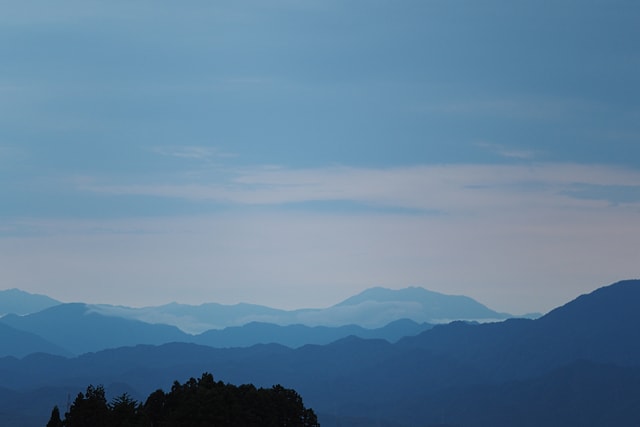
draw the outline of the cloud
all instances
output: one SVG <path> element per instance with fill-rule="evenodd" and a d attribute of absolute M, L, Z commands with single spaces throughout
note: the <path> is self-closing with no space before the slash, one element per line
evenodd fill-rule
<path fill-rule="evenodd" d="M 222 152 L 216 148 L 205 146 L 162 146 L 160 147 L 155 147 L 151 150 L 156 153 L 164 156 L 180 158 L 184 159 L 203 160 L 209 161 L 216 158 L 224 158 L 233 157 L 234 155 L 230 153 Z"/>
<path fill-rule="evenodd" d="M 607 201 L 613 205 L 626 204 L 636 204 L 640 203 L 640 185 L 607 185 L 587 184 L 582 183 L 573 185 L 563 193 L 571 197 L 582 199 Z"/>
<path fill-rule="evenodd" d="M 581 98 L 577 98 L 557 96 L 535 96 L 524 94 L 519 96 L 507 97 L 484 97 L 464 98 L 438 103 L 433 103 L 425 108 L 430 112 L 459 115 L 470 115 L 478 117 L 494 116 L 498 117 L 542 121 L 556 121 L 580 117 L 586 113 L 601 114 L 606 111 L 607 107 L 594 101 Z"/>
<path fill-rule="evenodd" d="M 223 180 L 175 184 L 171 183 L 154 185 L 132 184 L 125 185 L 93 184 L 83 186 L 81 190 L 113 195 L 148 196 L 204 201 L 241 206 L 273 206 L 317 202 L 351 202 L 376 208 L 385 207 L 457 214 L 490 214 L 498 210 L 555 208 L 596 208 L 605 206 L 595 198 L 584 197 L 575 191 L 577 185 L 600 186 L 627 186 L 640 185 L 640 172 L 628 169 L 597 165 L 557 164 L 550 163 L 533 165 L 430 165 L 375 169 L 344 167 L 308 169 L 263 168 L 241 169 L 230 172 Z M 621 204 L 635 204 L 636 199 L 620 199 Z"/>
<path fill-rule="evenodd" d="M 482 148 L 506 158 L 524 160 L 532 160 L 536 158 L 537 152 L 533 150 L 528 150 L 518 149 L 499 144 L 484 142 L 478 142 L 473 145 Z"/>

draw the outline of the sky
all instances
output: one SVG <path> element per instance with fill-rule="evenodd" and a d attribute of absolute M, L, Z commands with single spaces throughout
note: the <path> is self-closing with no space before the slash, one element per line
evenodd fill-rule
<path fill-rule="evenodd" d="M 417 285 L 443 293 L 470 296 L 494 309 L 515 314 L 545 312 L 582 294 L 622 279 L 640 277 L 640 3 L 634 0 L 484 0 L 286 0 L 258 1 L 76 0 L 0 2 L 0 289 L 18 288 L 62 300 L 143 306 L 177 302 L 192 304 L 249 302 L 281 308 L 327 307 L 374 285 L 396 289 Z"/>

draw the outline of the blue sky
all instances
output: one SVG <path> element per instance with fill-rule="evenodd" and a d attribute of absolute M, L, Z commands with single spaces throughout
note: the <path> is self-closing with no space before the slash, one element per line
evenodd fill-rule
<path fill-rule="evenodd" d="M 0 267 L 3 288 L 18 287 L 62 299 L 140 305 L 170 302 L 252 302 L 287 308 L 327 306 L 370 286 L 403 287 L 416 284 L 440 292 L 469 295 L 496 309 L 509 312 L 546 311 L 580 294 L 622 278 L 637 277 L 640 254 L 640 45 L 637 27 L 640 5 L 633 1 L 380 1 L 145 1 L 63 1 L 3 2 L 0 23 Z"/>

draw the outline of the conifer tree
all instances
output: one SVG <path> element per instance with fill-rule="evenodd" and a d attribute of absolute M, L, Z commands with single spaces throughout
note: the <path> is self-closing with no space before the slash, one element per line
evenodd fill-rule
<path fill-rule="evenodd" d="M 63 427 L 63 423 L 60 417 L 60 412 L 58 406 L 54 406 L 53 410 L 52 408 L 51 416 L 46 426 L 47 427 Z"/>

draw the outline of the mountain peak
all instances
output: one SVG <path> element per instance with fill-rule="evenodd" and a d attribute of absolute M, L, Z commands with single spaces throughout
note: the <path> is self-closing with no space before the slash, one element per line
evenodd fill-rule
<path fill-rule="evenodd" d="M 511 316 L 496 312 L 469 297 L 454 295 L 448 295 L 425 289 L 421 287 L 412 286 L 400 289 L 391 289 L 380 287 L 369 288 L 358 294 L 345 300 L 333 307 L 338 308 L 343 308 L 367 305 L 374 305 L 382 309 L 385 305 L 388 309 L 405 310 L 408 318 L 418 322 L 432 322 L 447 321 L 453 319 L 503 319 Z"/>
<path fill-rule="evenodd" d="M 375 287 L 369 288 L 335 305 L 340 306 L 356 305 L 368 301 L 376 301 L 380 302 L 385 301 L 414 301 L 421 298 L 428 297 L 435 298 L 445 295 L 419 287 L 412 286 L 400 289 L 392 289 L 381 287 Z"/>
<path fill-rule="evenodd" d="M 61 302 L 44 295 L 30 293 L 13 287 L 12 289 L 0 290 L 0 315 L 12 313 L 14 314 L 23 315 L 37 312 L 47 308 L 61 304 Z"/>

